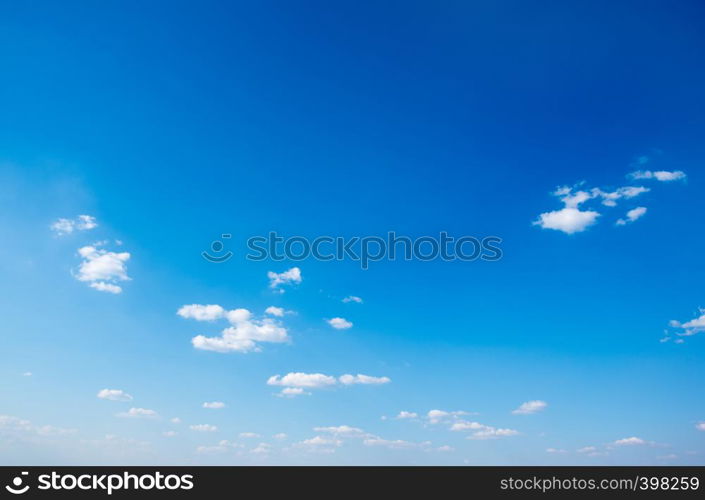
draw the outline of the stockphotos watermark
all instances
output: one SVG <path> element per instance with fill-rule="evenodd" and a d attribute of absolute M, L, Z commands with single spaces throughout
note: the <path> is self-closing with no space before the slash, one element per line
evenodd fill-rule
<path fill-rule="evenodd" d="M 367 270 L 371 263 L 385 260 L 394 261 L 400 259 L 406 260 L 431 261 L 439 259 L 445 261 L 496 261 L 502 259 L 501 238 L 496 236 L 487 236 L 480 238 L 473 236 L 454 237 L 443 231 L 436 236 L 422 236 L 414 238 L 399 235 L 390 230 L 385 237 L 377 236 L 319 236 L 312 239 L 301 236 L 283 237 L 272 231 L 266 236 L 252 236 L 246 240 L 248 252 L 245 259 L 253 261 L 278 260 L 302 261 L 311 258 L 321 261 L 337 261 L 350 260 L 359 262 L 362 269 Z M 230 259 L 235 253 L 226 248 L 226 241 L 232 238 L 230 233 L 221 234 L 221 239 L 211 242 L 210 250 L 201 252 L 202 257 L 209 262 L 222 263 Z"/>

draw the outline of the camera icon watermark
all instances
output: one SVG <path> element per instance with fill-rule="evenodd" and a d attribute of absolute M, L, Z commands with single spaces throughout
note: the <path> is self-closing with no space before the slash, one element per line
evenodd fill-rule
<path fill-rule="evenodd" d="M 221 254 L 225 249 L 225 244 L 220 240 L 214 240 L 210 246 L 210 251 L 214 253 L 212 254 L 207 251 L 200 252 L 202 257 L 209 262 L 216 263 L 223 263 L 230 259 L 234 254 L 232 251 L 228 250 Z M 229 233 L 220 234 L 222 239 L 227 240 L 231 239 L 232 235 Z"/>
<path fill-rule="evenodd" d="M 13 478 L 10 485 L 6 485 L 5 489 L 9 492 L 16 495 L 24 494 L 29 490 L 30 486 L 26 485 L 22 486 L 23 484 L 23 477 L 28 475 L 28 471 L 22 471 L 20 475 Z"/>

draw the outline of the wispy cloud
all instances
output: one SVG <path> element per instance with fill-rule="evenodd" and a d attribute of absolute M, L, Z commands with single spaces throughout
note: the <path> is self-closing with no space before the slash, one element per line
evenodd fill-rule
<path fill-rule="evenodd" d="M 352 303 L 350 302 L 357 303 L 363 303 L 363 299 L 357 296 L 351 295 L 342 299 L 343 304 L 344 303 Z"/>
<path fill-rule="evenodd" d="M 118 417 L 127 418 L 154 418 L 158 417 L 158 413 L 154 410 L 141 408 L 136 408 L 132 407 L 126 412 L 122 412 L 117 414 Z"/>
<path fill-rule="evenodd" d="M 638 207 L 628 211 L 625 218 L 621 218 L 616 221 L 616 225 L 625 225 L 633 222 L 645 215 L 647 211 L 647 207 Z"/>
<path fill-rule="evenodd" d="M 520 415 L 533 414 L 544 410 L 548 406 L 546 402 L 541 400 L 533 400 L 522 403 L 517 409 L 512 411 L 513 414 Z"/>
<path fill-rule="evenodd" d="M 60 218 L 50 225 L 50 229 L 55 232 L 59 236 L 69 235 L 75 231 L 85 231 L 93 229 L 98 226 L 95 217 L 88 215 L 80 215 L 74 219 Z"/>
<path fill-rule="evenodd" d="M 639 170 L 628 174 L 628 177 L 635 179 L 654 179 L 663 182 L 668 182 L 678 180 L 683 180 L 688 176 L 682 171 L 661 171 Z"/>
<path fill-rule="evenodd" d="M 320 389 L 334 387 L 340 385 L 346 386 L 353 385 L 378 385 L 390 383 L 392 381 L 387 377 L 377 377 L 361 374 L 354 375 L 348 374 L 343 375 L 338 378 L 332 376 L 319 373 L 312 373 L 292 372 L 283 376 L 277 375 L 271 376 L 267 381 L 267 385 L 284 387 L 280 395 L 289 397 L 306 394 L 306 390 Z"/>
<path fill-rule="evenodd" d="M 226 407 L 226 403 L 219 401 L 214 401 L 212 402 L 204 402 L 202 405 L 203 408 L 210 409 L 222 409 Z"/>
<path fill-rule="evenodd" d="M 278 289 L 282 293 L 284 292 L 279 288 L 283 285 L 298 284 L 302 283 L 302 276 L 300 268 L 296 267 L 293 267 L 281 273 L 270 271 L 266 274 L 270 280 L 269 287 L 273 289 Z"/>
<path fill-rule="evenodd" d="M 122 390 L 116 389 L 101 389 L 97 394 L 98 398 L 107 400 L 124 402 L 133 400 L 133 396 L 129 394 Z"/>

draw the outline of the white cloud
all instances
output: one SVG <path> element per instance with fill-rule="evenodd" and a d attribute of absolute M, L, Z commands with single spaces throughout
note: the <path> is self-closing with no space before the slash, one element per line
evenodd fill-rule
<path fill-rule="evenodd" d="M 345 425 L 340 426 L 320 427 L 315 427 L 314 430 L 316 432 L 326 434 L 330 434 L 334 435 L 338 437 L 351 438 L 361 438 L 370 435 L 361 429 Z"/>
<path fill-rule="evenodd" d="M 272 447 L 270 444 L 262 442 L 258 444 L 255 448 L 251 449 L 250 452 L 251 453 L 258 455 L 262 455 L 267 454 L 271 452 Z"/>
<path fill-rule="evenodd" d="M 173 437 L 177 435 L 178 433 L 175 431 L 165 431 L 161 434 L 165 437 Z"/>
<path fill-rule="evenodd" d="M 278 395 L 290 397 L 307 394 L 304 389 L 318 389 L 336 386 L 340 384 L 345 386 L 357 384 L 368 385 L 375 385 L 388 383 L 392 381 L 387 377 L 374 377 L 362 374 L 354 375 L 346 374 L 341 376 L 337 379 L 333 376 L 317 373 L 310 374 L 299 372 L 292 372 L 283 376 L 279 375 L 272 376 L 267 380 L 267 384 L 273 386 L 280 386 L 285 388 Z"/>
<path fill-rule="evenodd" d="M 695 428 L 700 431 L 705 431 L 705 421 L 701 421 L 696 424 Z"/>
<path fill-rule="evenodd" d="M 267 380 L 267 385 L 288 387 L 309 388 L 313 389 L 336 385 L 336 381 L 335 377 L 330 376 L 318 373 L 309 374 L 300 372 L 291 372 L 282 377 L 279 375 L 274 375 Z"/>
<path fill-rule="evenodd" d="M 580 206 L 592 200 L 601 200 L 602 205 L 610 207 L 616 206 L 618 201 L 632 199 L 651 190 L 643 186 L 625 186 L 612 190 L 607 190 L 599 188 L 581 189 L 581 183 L 573 187 L 563 186 L 556 189 L 552 194 L 560 199 L 564 206 L 560 209 L 542 213 L 533 223 L 545 229 L 551 229 L 561 231 L 568 234 L 582 232 L 596 223 L 601 214 L 593 209 L 584 209 Z M 686 177 L 682 172 L 662 172 L 639 171 L 629 175 L 635 179 L 657 178 L 659 180 L 673 180 Z M 627 218 L 618 220 L 616 225 L 624 225 L 641 217 L 647 211 L 643 206 L 628 212 Z"/>
<path fill-rule="evenodd" d="M 129 394 L 122 390 L 114 389 L 103 389 L 98 392 L 97 397 L 103 399 L 114 401 L 119 401 L 123 402 L 130 401 L 134 398 Z"/>
<path fill-rule="evenodd" d="M 649 444 L 644 440 L 637 437 L 629 437 L 627 438 L 619 439 L 614 442 L 615 445 L 620 446 L 627 446 L 642 445 Z"/>
<path fill-rule="evenodd" d="M 612 192 L 604 191 L 598 188 L 595 188 L 591 191 L 594 197 L 602 198 L 602 205 L 613 207 L 617 205 L 617 201 L 621 199 L 630 199 L 642 194 L 650 191 L 650 189 L 642 186 L 625 186 L 627 187 L 622 187 Z"/>
<path fill-rule="evenodd" d="M 173 424 L 179 424 L 181 423 L 181 419 L 177 417 L 174 417 L 170 419 L 170 422 Z"/>
<path fill-rule="evenodd" d="M 638 207 L 628 211 L 626 215 L 626 218 L 617 220 L 616 224 L 621 226 L 635 221 L 644 215 L 647 211 L 647 207 Z"/>
<path fill-rule="evenodd" d="M 540 214 L 539 219 L 532 224 L 538 225 L 545 229 L 549 229 L 558 230 L 566 233 L 571 234 L 583 231 L 595 223 L 600 214 L 592 210 L 582 211 L 576 208 L 567 207 L 560 210 L 553 211 Z"/>
<path fill-rule="evenodd" d="M 83 260 L 79 266 L 78 271 L 75 276 L 77 280 L 84 282 L 88 282 L 91 287 L 98 290 L 116 294 L 122 292 L 122 288 L 114 283 L 118 282 L 130 280 L 127 271 L 126 263 L 130 258 L 130 253 L 126 252 L 112 252 L 98 248 L 99 244 L 95 244 L 92 246 L 84 246 L 77 251 Z"/>
<path fill-rule="evenodd" d="M 343 318 L 339 317 L 335 317 L 326 321 L 329 325 L 336 329 L 348 329 L 352 327 L 353 323 Z"/>
<path fill-rule="evenodd" d="M 433 409 L 428 412 L 426 416 L 430 424 L 437 424 L 448 421 L 452 421 L 457 420 L 458 417 L 462 416 L 469 415 L 469 413 L 465 411 L 448 411 Z"/>
<path fill-rule="evenodd" d="M 80 215 L 74 219 L 61 218 L 50 225 L 50 229 L 55 232 L 59 236 L 61 236 L 73 233 L 75 231 L 84 231 L 93 229 L 98 226 L 95 217 L 88 215 Z"/>
<path fill-rule="evenodd" d="M 250 432 L 243 432 L 239 434 L 240 439 L 241 438 L 245 438 L 248 439 L 252 438 L 256 438 L 260 437 L 260 435 L 256 433 Z"/>
<path fill-rule="evenodd" d="M 259 343 L 281 343 L 290 341 L 287 329 L 277 320 L 273 318 L 254 318 L 249 310 L 242 308 L 227 311 L 219 305 L 209 305 L 190 304 L 181 307 L 177 312 L 179 316 L 200 321 L 213 321 L 219 319 L 227 319 L 231 326 L 224 329 L 219 337 L 207 337 L 203 335 L 198 335 L 192 339 L 193 346 L 198 349 L 220 352 L 240 352 L 245 353 L 253 351 L 257 352 L 261 350 Z"/>
<path fill-rule="evenodd" d="M 218 401 L 215 401 L 211 402 L 204 402 L 202 406 L 203 408 L 210 409 L 221 409 L 226 407 L 226 404 L 222 402 Z"/>
<path fill-rule="evenodd" d="M 533 400 L 521 404 L 518 408 L 512 411 L 513 414 L 521 415 L 528 414 L 533 414 L 544 410 L 548 406 L 545 401 L 537 400 Z"/>
<path fill-rule="evenodd" d="M 362 374 L 353 375 L 349 374 L 345 374 L 339 377 L 340 384 L 348 385 L 358 384 L 369 385 L 377 385 L 389 383 L 391 382 L 391 379 L 387 377 L 378 377 L 370 376 Z"/>
<path fill-rule="evenodd" d="M 342 440 L 334 437 L 322 436 L 317 436 L 299 442 L 292 445 L 296 448 L 302 449 L 309 452 L 328 454 L 334 453 L 336 448 L 342 446 L 343 442 Z"/>
<path fill-rule="evenodd" d="M 702 308 L 699 310 L 700 316 L 684 323 L 676 320 L 672 320 L 669 322 L 669 326 L 682 330 L 676 334 L 682 336 L 691 336 L 705 331 L 705 309 Z"/>
<path fill-rule="evenodd" d="M 641 170 L 630 173 L 628 176 L 633 179 L 655 179 L 662 182 L 666 182 L 685 179 L 687 175 L 681 171 L 659 171 Z"/>
<path fill-rule="evenodd" d="M 126 412 L 119 413 L 117 416 L 125 418 L 156 418 L 159 414 L 155 411 L 150 409 L 138 408 L 132 407 Z"/>
<path fill-rule="evenodd" d="M 218 430 L 216 426 L 208 424 L 196 424 L 194 425 L 190 425 L 189 428 L 194 431 L 201 432 L 214 432 Z"/>
<path fill-rule="evenodd" d="M 343 304 L 344 303 L 348 303 L 352 302 L 357 303 L 363 303 L 363 299 L 357 296 L 350 295 L 342 299 Z"/>
<path fill-rule="evenodd" d="M 190 319 L 194 319 L 198 321 L 211 321 L 225 317 L 225 310 L 219 305 L 209 305 L 191 304 L 182 306 L 176 313 L 183 318 Z"/>
<path fill-rule="evenodd" d="M 302 282 L 302 277 L 300 268 L 294 267 L 288 270 L 281 273 L 277 273 L 272 271 L 268 271 L 267 275 L 270 281 L 269 287 L 276 290 L 280 285 L 298 284 Z"/>
<path fill-rule="evenodd" d="M 402 411 L 400 411 L 398 415 L 394 418 L 399 419 L 414 419 L 418 418 L 418 414 L 414 412 Z"/>
<path fill-rule="evenodd" d="M 467 437 L 469 439 L 481 440 L 486 439 L 491 439 L 514 436 L 520 434 L 517 430 L 505 428 L 495 428 L 488 425 L 486 428 L 478 431 Z"/>
<path fill-rule="evenodd" d="M 286 433 L 278 433 L 271 436 L 275 439 L 280 440 L 284 440 L 288 437 Z"/>
<path fill-rule="evenodd" d="M 22 376 L 26 377 L 30 377 L 34 374 L 33 373 L 29 371 L 25 371 L 27 372 L 22 373 Z"/>
<path fill-rule="evenodd" d="M 274 316 L 279 317 L 283 317 L 286 311 L 282 308 L 273 306 L 270 306 L 265 309 L 265 313 Z"/>
<path fill-rule="evenodd" d="M 458 420 L 451 425 L 450 430 L 453 431 L 472 431 L 472 434 L 467 439 L 476 439 L 476 440 L 497 438 L 513 436 L 519 434 L 519 432 L 513 429 L 501 428 L 497 428 L 476 422 L 472 421 Z"/>
<path fill-rule="evenodd" d="M 281 397 L 287 397 L 292 398 L 301 395 L 309 395 L 312 393 L 306 392 L 303 388 L 293 387 L 287 387 L 283 389 L 278 395 Z"/>
<path fill-rule="evenodd" d="M 567 453 L 567 451 L 563 449 L 549 448 L 548 447 L 545 451 L 548 453 L 553 454 L 563 454 Z"/>

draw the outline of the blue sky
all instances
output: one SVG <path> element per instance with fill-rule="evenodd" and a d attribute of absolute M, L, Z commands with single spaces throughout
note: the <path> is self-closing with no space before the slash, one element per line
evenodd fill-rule
<path fill-rule="evenodd" d="M 250 5 L 221 2 L 61 2 L 4 3 L 0 9 L 0 103 L 0 378 L 0 461 L 4 464 L 703 464 L 705 449 L 703 292 L 705 117 L 702 17 L 700 2 L 581 2 L 500 2 L 337 2 L 259 2 Z M 357 262 L 252 262 L 245 259 L 245 239 L 271 231 L 287 236 L 438 235 L 500 236 L 504 258 L 497 262 L 381 261 L 363 271 Z M 227 327 L 251 347 L 221 352 L 196 348 L 193 337 L 218 338 Z M 199 255 L 225 232 L 234 257 L 222 264 L 208 263 Z M 296 268 L 302 275 L 272 289 L 268 275 Z M 353 326 L 336 330 L 326 320 L 342 318 Z"/>

